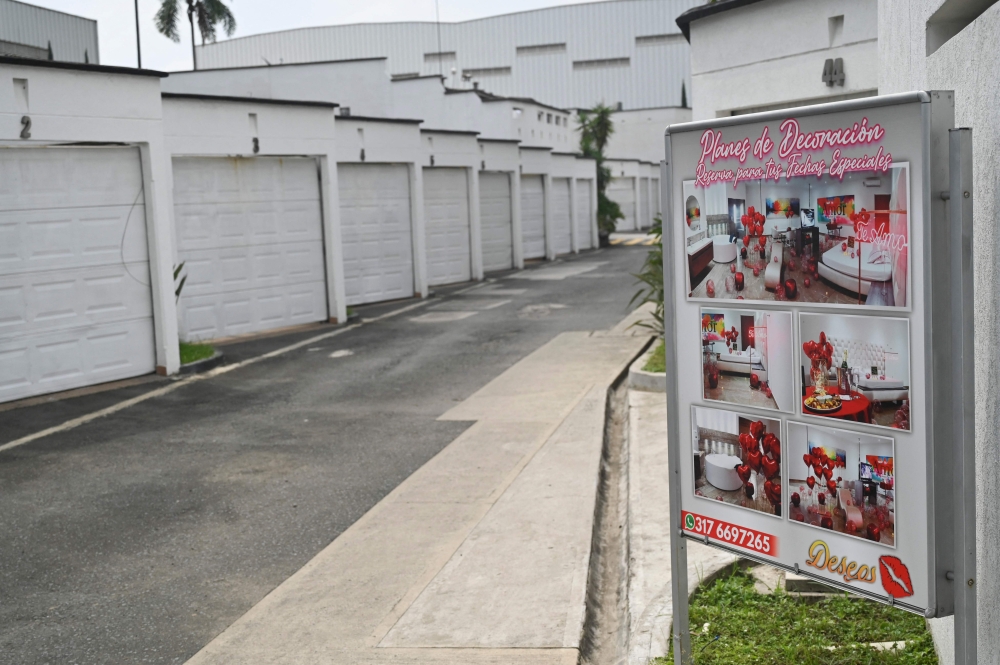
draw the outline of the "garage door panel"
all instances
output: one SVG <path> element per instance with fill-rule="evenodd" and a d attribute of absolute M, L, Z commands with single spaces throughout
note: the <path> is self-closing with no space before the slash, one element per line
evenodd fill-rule
<path fill-rule="evenodd" d="M 544 185 L 542 176 L 538 175 L 521 176 L 522 235 L 523 253 L 524 259 L 545 258 L 544 194 Z"/>
<path fill-rule="evenodd" d="M 512 202 L 511 197 L 510 176 L 506 173 L 481 172 L 479 176 L 480 192 L 480 213 L 483 263 L 485 271 L 507 270 L 513 268 Z"/>
<path fill-rule="evenodd" d="M 590 249 L 592 245 L 593 200 L 592 185 L 591 180 L 577 180 L 575 220 L 577 244 L 579 250 Z"/>
<path fill-rule="evenodd" d="M 148 251 L 145 227 L 145 211 L 143 206 L 129 207 L 112 207 L 0 212 L 0 275 L 83 267 L 94 267 L 136 260 L 145 260 Z"/>
<path fill-rule="evenodd" d="M 185 272 L 187 278 L 182 295 L 205 295 L 223 290 L 232 291 L 255 286 L 265 287 L 306 282 L 324 283 L 325 268 L 322 250 L 313 243 L 295 243 L 276 247 L 246 247 L 221 250 L 200 250 L 188 252 L 185 258 Z"/>
<path fill-rule="evenodd" d="M 121 379 L 152 372 L 155 368 L 152 319 L 147 318 L 112 323 L 93 328 L 62 330 L 4 338 L 0 343 L 0 402 L 97 383 Z"/>
<path fill-rule="evenodd" d="M 571 242 L 571 195 L 570 178 L 552 178 L 552 185 L 553 189 L 552 196 L 552 217 L 553 249 L 556 254 L 565 254 L 570 252 L 572 247 Z"/>
<path fill-rule="evenodd" d="M 123 148 L 86 149 L 44 148 L 11 151 L 0 162 L 0 209 L 7 211 L 31 211 L 39 209 L 72 208 L 144 205 L 144 198 L 138 152 L 135 148 Z M 64 157 L 72 151 L 71 158 Z"/>
<path fill-rule="evenodd" d="M 423 172 L 428 280 L 430 285 L 448 284 L 471 280 L 470 220 L 467 170 L 458 168 L 425 168 Z"/>
<path fill-rule="evenodd" d="M 218 294 L 191 297 L 189 304 L 182 313 L 184 327 L 193 341 L 220 337 L 217 331 L 224 330 L 233 336 L 279 327 L 309 323 L 325 316 L 326 308 L 325 289 L 309 283 L 290 288 L 284 285 L 277 287 L 249 290 L 225 296 Z"/>
<path fill-rule="evenodd" d="M 338 164 L 338 171 L 346 299 L 349 305 L 412 297 L 414 292 L 410 206 L 409 171 L 405 165 L 381 164 Z"/>

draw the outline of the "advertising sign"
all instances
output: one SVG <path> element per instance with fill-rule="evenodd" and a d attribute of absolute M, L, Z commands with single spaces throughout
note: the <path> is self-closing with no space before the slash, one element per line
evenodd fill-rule
<path fill-rule="evenodd" d="M 675 350 L 674 366 L 668 368 L 669 397 L 678 486 L 682 535 L 819 579 L 823 582 L 931 617 L 948 610 L 940 593 L 942 527 L 938 518 L 944 487 L 934 477 L 934 408 L 931 293 L 934 287 L 936 204 L 931 204 L 931 125 L 950 122 L 951 106 L 935 120 L 933 99 L 926 92 L 670 126 L 667 132 L 664 238 L 667 340 Z"/>

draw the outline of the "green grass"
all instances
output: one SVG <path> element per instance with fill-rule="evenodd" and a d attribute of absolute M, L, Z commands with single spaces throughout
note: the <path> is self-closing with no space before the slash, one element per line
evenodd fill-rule
<path fill-rule="evenodd" d="M 932 665 L 937 663 L 933 642 L 922 617 L 877 603 L 841 595 L 815 603 L 807 603 L 779 590 L 772 595 L 757 594 L 750 573 L 734 567 L 733 571 L 699 590 L 692 599 L 690 610 L 694 664 L 700 665 Z M 878 651 L 866 645 L 872 642 L 908 641 L 904 649 L 892 651 Z M 656 665 L 673 664 L 671 655 L 652 661 Z M 837 646 L 834 651 L 824 647 Z"/>
<path fill-rule="evenodd" d="M 648 358 L 643 370 L 648 372 L 665 373 L 665 349 L 664 342 L 660 341 L 656 346 L 653 352 Z"/>
<path fill-rule="evenodd" d="M 180 354 L 181 364 L 184 365 L 211 357 L 215 351 L 214 347 L 208 344 L 196 344 L 180 342 Z"/>

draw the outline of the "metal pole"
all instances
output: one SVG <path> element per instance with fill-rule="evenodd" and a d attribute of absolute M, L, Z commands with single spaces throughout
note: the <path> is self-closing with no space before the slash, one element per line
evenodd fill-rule
<path fill-rule="evenodd" d="M 679 428 L 678 383 L 676 353 L 675 281 L 676 275 L 674 239 L 675 230 L 674 217 L 670 138 L 668 134 L 665 143 L 667 160 L 661 162 L 661 198 L 663 202 L 663 229 L 661 239 L 662 244 L 664 287 L 664 333 L 666 376 L 666 400 L 668 423 L 669 512 L 671 559 L 672 633 L 674 660 L 675 665 L 691 665 L 691 654 L 688 597 L 686 542 L 682 536 L 681 503 L 682 492 L 680 468 L 686 458 L 680 453 L 684 441 Z"/>
<path fill-rule="evenodd" d="M 140 29 L 138 0 L 135 0 L 135 14 L 136 32 L 137 54 L 137 68 L 142 69 L 141 52 Z"/>
<path fill-rule="evenodd" d="M 955 665 L 976 665 L 977 656 L 976 527 L 975 397 L 974 327 L 969 324 L 975 317 L 973 290 L 973 171 L 972 130 L 967 128 L 949 130 L 949 210 L 951 293 L 952 373 L 952 453 L 954 461 L 954 541 L 955 545 L 953 583 L 955 587 L 954 637 Z"/>

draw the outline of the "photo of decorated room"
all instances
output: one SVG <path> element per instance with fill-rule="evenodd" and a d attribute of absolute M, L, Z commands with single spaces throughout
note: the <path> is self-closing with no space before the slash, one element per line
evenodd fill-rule
<path fill-rule="evenodd" d="M 697 407 L 692 407 L 695 496 L 719 501 L 780 517 L 782 502 L 780 421 L 771 419 L 746 417 L 735 412 Z"/>
<path fill-rule="evenodd" d="M 694 180 L 683 184 L 689 289 L 690 297 L 845 304 L 891 307 L 907 307 L 908 283 L 909 194 L 907 165 L 899 165 L 882 174 L 847 173 L 842 179 L 829 176 L 775 181 L 750 181 L 737 184 L 717 183 L 707 188 L 695 187 Z"/>
<path fill-rule="evenodd" d="M 788 466 L 788 512 L 790 520 L 891 546 L 895 546 L 894 461 L 894 442 L 890 438 L 860 434 L 826 427 L 789 423 L 787 436 Z"/>
<path fill-rule="evenodd" d="M 793 412 L 795 390 L 793 385 L 794 369 L 791 313 L 755 310 L 703 308 L 701 312 L 701 328 L 704 399 L 734 404 L 781 410 Z"/>
<path fill-rule="evenodd" d="M 910 372 L 909 325 L 907 320 L 884 317 L 814 314 L 800 314 L 799 364 L 802 381 L 801 405 L 803 413 L 906 430 L 910 430 L 910 405 L 909 394 Z"/>

